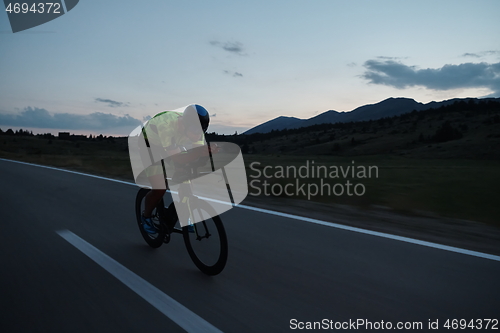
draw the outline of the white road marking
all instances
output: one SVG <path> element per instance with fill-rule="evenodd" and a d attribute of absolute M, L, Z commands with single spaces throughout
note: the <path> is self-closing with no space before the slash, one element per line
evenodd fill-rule
<path fill-rule="evenodd" d="M 221 331 L 164 293 L 160 290 L 107 255 L 75 234 L 68 230 L 56 231 L 62 237 L 128 287 L 181 327 L 188 332 L 216 332 L 221 333 Z"/>
<path fill-rule="evenodd" d="M 121 183 L 129 185 L 137 186 L 135 183 L 108 178 L 80 172 L 69 170 L 54 167 L 36 164 L 31 163 L 12 160 L 11 160 L 0 158 L 0 160 L 4 161 L 17 163 L 27 165 L 54 170 L 71 173 L 95 178 Z"/>
<path fill-rule="evenodd" d="M 239 208 L 251 210 L 272 215 L 294 219 L 325 226 L 361 233 L 414 244 L 453 252 L 496 261 L 500 261 L 500 256 L 493 255 L 464 249 L 415 239 L 374 231 L 344 225 L 310 218 L 264 209 L 238 204 L 235 208 Z M 116 182 L 134 186 L 139 186 L 134 183 L 93 175 L 69 170 L 61 169 L 53 167 L 23 162 L 5 159 L 0 158 L 0 160 L 34 166 L 71 173 Z"/>
<path fill-rule="evenodd" d="M 280 212 L 271 211 L 254 207 L 241 205 L 237 205 L 237 207 L 255 211 L 303 221 L 326 226 L 361 233 L 381 237 L 405 242 L 429 247 L 449 251 L 478 257 L 498 261 L 500 261 L 500 256 L 493 255 L 464 249 L 440 244 L 395 235 L 374 231 L 353 227 L 340 224 L 313 219 Z"/>

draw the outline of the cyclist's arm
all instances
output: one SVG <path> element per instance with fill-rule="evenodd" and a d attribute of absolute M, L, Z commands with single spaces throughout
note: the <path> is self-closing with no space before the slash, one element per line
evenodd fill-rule
<path fill-rule="evenodd" d="M 184 147 L 180 147 L 176 145 L 172 145 L 170 146 L 165 148 L 166 156 L 172 156 L 186 150 L 181 149 Z"/>
<path fill-rule="evenodd" d="M 200 146 L 198 147 L 189 149 L 189 150 L 184 147 L 177 147 L 175 150 L 171 150 L 171 152 L 177 152 L 173 155 L 170 155 L 172 160 L 177 163 L 183 163 L 181 164 L 193 162 L 201 157 L 208 157 L 209 155 L 208 151 L 208 147 L 204 146 Z"/>

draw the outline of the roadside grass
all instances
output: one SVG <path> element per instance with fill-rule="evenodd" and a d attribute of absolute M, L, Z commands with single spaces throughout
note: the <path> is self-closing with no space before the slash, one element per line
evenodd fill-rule
<path fill-rule="evenodd" d="M 339 196 L 332 194 L 311 196 L 309 200 L 330 204 L 342 204 L 353 205 L 363 208 L 369 208 L 374 205 L 384 206 L 397 211 L 413 214 L 433 214 L 482 222 L 500 227 L 500 207 L 499 203 L 500 173 L 500 161 L 485 160 L 433 159 L 414 158 L 390 155 L 354 156 L 303 155 L 299 156 L 285 155 L 266 155 L 248 154 L 244 156 L 248 182 L 256 179 L 283 186 L 289 183 L 295 184 L 296 178 L 256 177 L 258 172 L 253 169 L 261 170 L 269 165 L 276 171 L 276 166 L 294 166 L 298 169 L 309 161 L 310 165 L 331 167 L 374 166 L 378 167 L 378 177 L 366 178 L 324 178 L 323 183 L 328 183 L 332 186 L 337 183 L 345 184 L 348 179 L 353 184 L 363 184 L 366 192 L 361 196 L 343 194 Z M 33 137 L 17 137 L 1 136 L 0 141 L 0 157 L 10 159 L 64 168 L 99 175 L 133 181 L 126 138 L 119 138 L 112 140 L 74 142 L 55 139 L 51 140 Z M 321 181 L 318 177 L 300 178 L 300 183 L 305 185 L 305 190 L 311 184 L 319 185 Z M 308 199 L 299 193 L 290 198 Z M 250 195 L 255 194 L 256 190 L 250 186 L 249 191 Z"/>
<path fill-rule="evenodd" d="M 32 163 L 64 168 L 98 175 L 118 178 L 126 180 L 133 181 L 133 176 L 128 155 L 127 143 L 125 139 L 120 139 L 112 141 L 83 141 L 74 142 L 55 139 L 51 140 L 33 137 L 25 137 L 17 138 L 4 136 L 0 138 L 0 157 Z"/>
<path fill-rule="evenodd" d="M 354 205 L 367 208 L 373 205 L 383 206 L 406 213 L 431 214 L 478 221 L 500 226 L 500 211 L 498 190 L 500 186 L 499 161 L 493 161 L 438 159 L 415 159 L 393 156 L 366 156 L 346 157 L 312 156 L 282 156 L 246 155 L 245 160 L 248 180 L 260 179 L 259 189 L 263 190 L 263 180 L 271 184 L 279 183 L 282 187 L 290 183 L 295 184 L 296 180 L 292 178 L 266 178 L 262 174 L 260 178 L 254 178 L 260 173 L 253 169 L 263 170 L 267 165 L 274 168 L 268 170 L 268 175 L 279 166 L 294 166 L 298 168 L 314 161 L 314 165 L 336 166 L 346 168 L 350 166 L 378 166 L 378 178 L 354 178 L 350 177 L 330 179 L 323 179 L 323 183 L 327 182 L 332 186 L 336 183 L 345 184 L 348 179 L 352 184 L 362 183 L 367 191 L 361 196 L 348 196 L 344 190 L 344 195 L 327 194 L 311 196 L 311 200 L 325 203 Z M 307 184 L 315 184 L 320 187 L 320 178 L 299 179 L 299 181 L 306 184 L 304 188 L 307 192 Z M 259 191 L 249 187 L 250 195 Z M 302 194 L 298 199 L 308 199 Z M 261 164 L 255 164 L 250 168 L 253 161 Z"/>

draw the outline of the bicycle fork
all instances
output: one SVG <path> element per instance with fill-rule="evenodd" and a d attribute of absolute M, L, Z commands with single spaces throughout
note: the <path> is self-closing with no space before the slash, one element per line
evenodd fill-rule
<path fill-rule="evenodd" d="M 206 238 L 208 239 L 211 235 L 208 230 L 205 220 L 193 223 L 193 221 L 195 221 L 193 214 L 193 210 L 192 210 L 190 205 L 190 201 L 188 197 L 184 197 L 182 201 L 182 203 L 186 204 L 187 208 L 189 212 L 188 222 L 188 226 L 191 225 L 193 226 L 194 232 L 196 236 L 196 240 L 200 241 L 201 239 Z M 205 235 L 201 236 L 199 232 L 198 231 L 198 227 L 201 223 L 202 224 L 205 230 Z M 200 218 L 204 217 L 198 212 L 200 214 Z"/>

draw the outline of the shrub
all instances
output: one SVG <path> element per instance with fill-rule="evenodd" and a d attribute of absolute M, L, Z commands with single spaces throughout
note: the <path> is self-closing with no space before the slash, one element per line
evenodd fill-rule
<path fill-rule="evenodd" d="M 437 129 L 435 133 L 432 137 L 431 141 L 438 143 L 443 142 L 459 139 L 463 137 L 463 133 L 453 127 L 452 127 L 450 122 L 446 121 Z"/>

